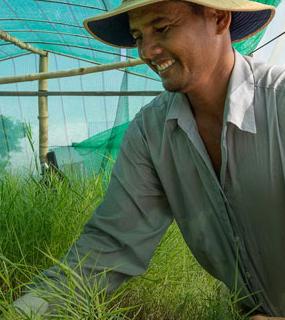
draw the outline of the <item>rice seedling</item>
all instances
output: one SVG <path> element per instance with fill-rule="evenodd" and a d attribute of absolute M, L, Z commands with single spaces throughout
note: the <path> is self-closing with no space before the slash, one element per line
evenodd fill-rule
<path fill-rule="evenodd" d="M 164 236 L 151 261 L 147 273 L 124 284 L 112 295 L 107 294 L 106 289 L 87 279 L 81 273 L 76 273 L 60 260 L 73 242 L 77 239 L 84 225 L 104 195 L 104 190 L 102 176 L 96 176 L 86 179 L 78 178 L 63 179 L 51 174 L 47 180 L 41 181 L 33 176 L 18 176 L 11 174 L 2 174 L 0 181 L 0 310 L 7 319 L 40 319 L 40 317 L 16 314 L 9 304 L 21 294 L 25 285 L 32 283 L 35 276 L 40 277 L 53 290 L 38 289 L 47 300 L 59 302 L 53 307 L 57 314 L 50 314 L 49 318 L 58 319 L 69 319 L 152 320 L 215 320 L 243 320 L 233 304 L 231 295 L 223 290 L 223 286 L 209 275 L 199 266 L 186 245 L 176 225 L 172 225 Z M 67 275 L 67 282 L 60 287 L 44 277 L 40 272 L 57 262 Z"/>

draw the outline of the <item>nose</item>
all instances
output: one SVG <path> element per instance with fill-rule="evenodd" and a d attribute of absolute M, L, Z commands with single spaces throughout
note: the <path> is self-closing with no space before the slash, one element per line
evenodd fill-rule
<path fill-rule="evenodd" d="M 158 41 L 153 37 L 144 37 L 146 38 L 142 39 L 140 43 L 138 43 L 138 48 L 140 57 L 144 60 L 149 61 L 153 60 L 154 58 L 162 53 L 162 48 Z"/>

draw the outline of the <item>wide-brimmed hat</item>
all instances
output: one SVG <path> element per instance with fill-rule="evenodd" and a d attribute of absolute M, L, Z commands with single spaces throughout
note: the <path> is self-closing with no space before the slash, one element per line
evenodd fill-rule
<path fill-rule="evenodd" d="M 272 19 L 275 12 L 275 7 L 252 1 L 244 0 L 183 0 L 185 1 L 216 9 L 230 11 L 232 12 L 232 20 L 230 28 L 231 38 L 232 42 L 237 42 L 245 39 L 253 35 L 264 28 Z M 129 30 L 129 25 L 128 12 L 132 10 L 167 0 L 123 0 L 120 6 L 115 9 L 103 14 L 85 20 L 84 23 L 85 28 L 97 39 L 105 43 L 116 47 L 127 48 L 136 47 L 136 44 Z"/>

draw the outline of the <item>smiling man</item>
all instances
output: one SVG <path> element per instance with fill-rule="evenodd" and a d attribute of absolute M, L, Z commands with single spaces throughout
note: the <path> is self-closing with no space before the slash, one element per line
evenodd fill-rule
<path fill-rule="evenodd" d="M 126 279 L 144 272 L 155 249 L 168 226 L 175 219 L 189 247 L 201 265 L 212 275 L 223 282 L 232 290 L 236 288 L 242 298 L 240 304 L 241 312 L 250 313 L 253 320 L 285 318 L 285 293 L 285 260 L 283 256 L 285 245 L 285 87 L 285 68 L 256 64 L 252 58 L 242 56 L 232 48 L 232 43 L 249 37 L 265 27 L 274 16 L 274 8 L 245 0 L 199 0 L 195 1 L 125 0 L 120 7 L 103 15 L 85 21 L 86 28 L 99 40 L 120 47 L 137 47 L 141 58 L 159 75 L 166 90 L 138 113 L 126 133 L 120 154 L 114 167 L 109 188 L 103 202 L 86 225 L 83 233 L 66 258 L 71 267 L 76 265 L 78 254 L 80 258 L 88 254 L 83 269 L 85 275 L 107 268 L 115 268 L 108 276 L 109 291 L 114 290 Z M 44 301 L 27 294 L 15 303 L 19 309 L 36 308 Z M 64 282 L 62 275 L 58 278 L 55 267 L 45 272 L 49 276 Z"/>

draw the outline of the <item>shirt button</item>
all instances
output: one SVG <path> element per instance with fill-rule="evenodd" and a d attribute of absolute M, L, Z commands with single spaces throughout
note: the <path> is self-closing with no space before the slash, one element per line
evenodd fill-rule
<path fill-rule="evenodd" d="M 251 275 L 247 270 L 245 274 L 248 279 L 252 278 L 251 277 Z"/>

